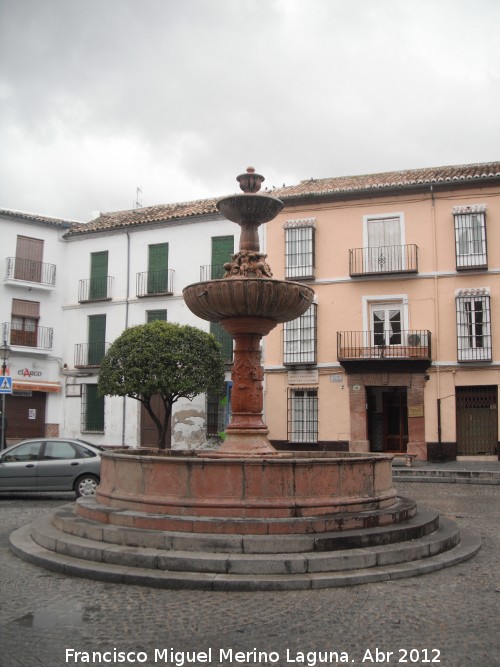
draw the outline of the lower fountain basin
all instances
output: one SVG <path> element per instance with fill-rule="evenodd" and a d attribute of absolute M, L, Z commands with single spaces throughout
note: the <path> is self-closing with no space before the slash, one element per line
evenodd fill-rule
<path fill-rule="evenodd" d="M 262 318 L 279 323 L 295 319 L 304 313 L 314 300 L 314 291 L 307 286 L 297 282 L 276 280 L 267 278 L 254 278 L 238 277 L 195 283 L 188 286 L 183 290 L 184 299 L 189 309 L 200 318 L 213 322 L 240 317 Z"/>
<path fill-rule="evenodd" d="M 324 532 L 355 527 L 349 523 L 349 513 L 372 512 L 392 507 L 397 501 L 396 492 L 392 485 L 391 455 L 362 455 L 345 452 L 285 452 L 273 458 L 209 458 L 193 455 L 180 455 L 176 452 L 152 455 L 149 450 L 132 452 L 105 452 L 102 456 L 102 476 L 96 499 L 101 509 L 96 517 L 83 504 L 78 510 L 84 517 L 107 522 L 103 508 L 109 508 L 110 513 L 118 510 L 151 514 L 151 528 L 196 532 L 248 534 L 269 532 L 269 522 L 276 533 Z M 338 521 L 339 512 L 346 515 L 345 521 Z M 158 521 L 159 515 L 165 515 L 165 521 Z M 126 526 L 126 513 L 121 516 Z"/>

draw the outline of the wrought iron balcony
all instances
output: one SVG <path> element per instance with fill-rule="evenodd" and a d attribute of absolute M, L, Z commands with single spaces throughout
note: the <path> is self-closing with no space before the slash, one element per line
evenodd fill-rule
<path fill-rule="evenodd" d="M 345 331 L 337 332 L 337 356 L 342 365 L 354 364 L 359 368 L 368 363 L 373 367 L 374 363 L 379 367 L 383 367 L 383 362 L 397 365 L 402 362 L 425 362 L 424 366 L 429 364 L 431 360 L 431 333 L 427 330 L 409 330 L 395 331 L 390 330 L 381 332 L 365 331 Z"/>
<path fill-rule="evenodd" d="M 2 323 L 2 340 L 6 340 L 13 346 L 29 347 L 44 350 L 48 350 L 52 349 L 53 343 L 53 328 L 43 327 L 26 323 L 23 325 L 13 324 L 9 322 Z"/>
<path fill-rule="evenodd" d="M 56 274 L 56 265 L 17 257 L 8 257 L 6 260 L 6 279 L 13 280 L 26 281 L 48 286 L 55 286 Z"/>
<path fill-rule="evenodd" d="M 206 281 L 216 279 L 221 279 L 224 277 L 225 271 L 224 267 L 221 265 L 201 265 L 200 268 L 200 281 Z"/>
<path fill-rule="evenodd" d="M 413 244 L 408 245 L 403 245 L 372 247 L 357 248 L 349 250 L 349 273 L 351 277 L 356 276 L 401 273 L 413 273 L 418 272 L 418 247 Z"/>
<path fill-rule="evenodd" d="M 110 300 L 111 298 L 111 290 L 113 279 L 110 275 L 97 278 L 85 279 L 79 281 L 78 301 L 81 303 L 97 301 Z"/>
<path fill-rule="evenodd" d="M 103 358 L 109 348 L 110 343 L 104 342 L 100 342 L 96 343 L 84 343 L 75 345 L 75 368 L 96 368 L 100 367 Z"/>
<path fill-rule="evenodd" d="M 173 295 L 173 279 L 174 271 L 166 269 L 165 270 L 151 271 L 138 273 L 136 277 L 136 293 L 138 297 L 169 295 Z"/>

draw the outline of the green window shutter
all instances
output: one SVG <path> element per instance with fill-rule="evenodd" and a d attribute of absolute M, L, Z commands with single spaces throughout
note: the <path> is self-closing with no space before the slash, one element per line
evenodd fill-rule
<path fill-rule="evenodd" d="M 148 250 L 148 294 L 163 293 L 168 291 L 168 243 L 149 245 Z"/>
<path fill-rule="evenodd" d="M 223 265 L 231 260 L 231 256 L 234 252 L 234 236 L 221 236 L 219 237 L 212 237 L 211 275 L 211 279 L 219 279 L 223 277 L 224 273 Z"/>
<path fill-rule="evenodd" d="M 163 321 L 167 321 L 167 310 L 163 309 L 164 310 L 154 310 L 146 311 L 147 321 L 147 323 L 158 320 Z"/>
<path fill-rule="evenodd" d="M 90 300 L 107 299 L 108 256 L 108 251 L 99 252 L 91 253 L 90 289 L 89 294 Z"/>
<path fill-rule="evenodd" d="M 216 339 L 221 345 L 221 353 L 225 363 L 231 363 L 233 359 L 233 339 L 219 324 L 211 322 L 210 325 L 210 333 L 214 335 Z"/>
<path fill-rule="evenodd" d="M 89 347 L 88 356 L 88 364 L 94 366 L 99 366 L 101 361 L 104 356 L 105 352 L 106 320 L 106 315 L 93 315 L 88 317 L 88 343 Z"/>
<path fill-rule="evenodd" d="M 104 432 L 104 397 L 98 395 L 97 389 L 97 385 L 93 384 L 88 384 L 86 387 L 86 406 L 85 413 L 84 430 L 87 432 Z"/>

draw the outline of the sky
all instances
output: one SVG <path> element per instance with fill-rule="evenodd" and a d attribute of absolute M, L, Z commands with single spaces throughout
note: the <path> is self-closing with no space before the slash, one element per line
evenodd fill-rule
<path fill-rule="evenodd" d="M 500 0 L 0 0 L 0 207 L 79 221 L 90 221 L 95 211 L 114 211 L 146 206 L 222 196 L 239 190 L 235 178 L 250 165 L 266 177 L 265 187 L 292 185 L 300 180 L 500 160 Z"/>

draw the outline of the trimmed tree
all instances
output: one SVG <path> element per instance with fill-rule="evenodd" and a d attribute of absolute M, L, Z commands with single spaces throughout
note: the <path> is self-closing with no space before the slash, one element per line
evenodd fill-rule
<path fill-rule="evenodd" d="M 113 342 L 101 363 L 98 385 L 101 395 L 130 397 L 141 402 L 158 429 L 158 447 L 165 450 L 168 427 L 174 403 L 181 398 L 191 399 L 200 394 L 210 392 L 218 393 L 222 390 L 224 378 L 224 364 L 219 345 L 214 336 L 194 327 L 157 320 L 147 324 L 132 327 L 126 330 Z M 159 396 L 165 409 L 164 418 L 153 411 L 151 401 L 153 396 Z"/>

